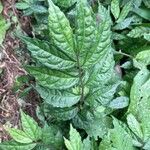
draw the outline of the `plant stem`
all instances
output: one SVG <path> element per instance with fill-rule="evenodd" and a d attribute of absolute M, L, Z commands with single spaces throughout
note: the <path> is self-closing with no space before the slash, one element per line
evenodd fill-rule
<path fill-rule="evenodd" d="M 79 82 L 80 86 L 80 95 L 81 93 L 80 103 L 82 106 L 84 99 L 84 85 L 83 80 L 82 69 L 80 65 L 79 55 L 77 55 L 77 64 L 79 72 L 79 80 L 80 84 Z"/>

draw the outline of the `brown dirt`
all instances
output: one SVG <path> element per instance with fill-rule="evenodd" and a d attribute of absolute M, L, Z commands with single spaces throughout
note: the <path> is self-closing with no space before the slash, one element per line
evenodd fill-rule
<path fill-rule="evenodd" d="M 12 127 L 18 127 L 19 125 L 19 109 L 20 107 L 17 101 L 18 99 L 18 94 L 13 93 L 12 90 L 15 80 L 18 76 L 24 75 L 27 74 L 25 70 L 21 68 L 21 64 L 18 59 L 16 55 L 15 50 L 16 47 L 20 47 L 20 41 L 13 36 L 12 35 L 17 25 L 17 23 L 12 21 L 12 16 L 16 16 L 19 20 L 19 22 L 21 25 L 22 29 L 30 29 L 30 19 L 26 17 L 22 17 L 20 12 L 16 10 L 14 6 L 15 6 L 16 0 L 2 0 L 2 3 L 4 7 L 3 14 L 7 21 L 11 22 L 11 26 L 9 30 L 7 32 L 6 37 L 4 41 L 3 46 L 1 49 L 3 55 L 2 62 L 0 62 L 0 68 L 3 69 L 3 73 L 0 77 L 0 142 L 3 141 L 8 140 L 9 138 L 8 134 L 6 133 L 4 129 L 4 125 L 6 124 Z M 33 109 L 31 106 L 29 107 Z"/>

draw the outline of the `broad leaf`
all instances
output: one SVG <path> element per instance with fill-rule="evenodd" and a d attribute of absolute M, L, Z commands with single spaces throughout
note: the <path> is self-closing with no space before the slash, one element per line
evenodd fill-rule
<path fill-rule="evenodd" d="M 54 4 L 51 0 L 48 0 L 49 4 L 49 20 L 48 18 L 49 26 L 50 36 L 51 36 L 53 44 L 54 44 L 65 52 L 70 56 L 75 57 L 74 52 L 74 46 L 73 33 L 68 20 L 65 16 L 63 12 L 55 5 Z"/>
<path fill-rule="evenodd" d="M 75 67 L 75 62 L 67 60 L 63 60 L 65 59 L 58 57 L 60 56 L 54 55 L 51 51 L 53 50 L 50 50 L 51 48 L 49 44 L 44 41 L 41 41 L 37 39 L 32 39 L 27 37 L 19 36 L 27 45 L 28 49 L 31 53 L 32 57 L 34 58 L 43 65 L 44 65 L 52 69 L 56 69 L 60 70 L 72 68 L 74 65 Z"/>
<path fill-rule="evenodd" d="M 55 70 L 51 70 L 45 67 L 46 68 L 40 67 L 33 67 L 29 66 L 25 68 L 29 71 L 29 72 L 32 76 L 33 75 L 39 84 L 40 85 L 50 89 L 59 89 L 57 90 L 65 89 L 69 88 L 77 84 L 79 80 L 78 78 L 69 74 L 67 74 L 63 72 Z"/>
<path fill-rule="evenodd" d="M 39 86 L 37 86 L 36 89 L 40 95 L 44 100 L 47 103 L 53 106 L 54 107 L 58 107 L 62 108 L 66 107 L 70 107 L 74 105 L 79 102 L 80 98 L 80 96 L 76 95 L 72 94 L 74 93 L 64 91 L 56 90 L 50 90 L 50 89 Z"/>

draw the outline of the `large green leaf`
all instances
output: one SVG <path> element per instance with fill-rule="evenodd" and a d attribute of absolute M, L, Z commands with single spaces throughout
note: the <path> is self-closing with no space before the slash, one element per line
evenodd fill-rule
<path fill-rule="evenodd" d="M 98 17 L 102 18 L 101 19 L 100 23 L 98 22 L 97 28 L 97 32 L 95 37 L 96 39 L 95 43 L 92 48 L 89 52 L 86 58 L 86 62 L 85 65 L 86 67 L 90 67 L 100 62 L 103 57 L 110 52 L 111 40 L 111 33 L 110 28 L 111 26 L 110 21 L 110 17 L 108 11 L 101 5 L 99 5 Z"/>
<path fill-rule="evenodd" d="M 49 68 L 37 67 L 33 67 L 30 66 L 26 67 L 27 71 L 29 71 L 30 74 L 33 75 L 39 84 L 40 85 L 50 89 L 58 89 L 58 90 L 70 88 L 71 87 L 78 83 L 79 80 L 78 77 L 72 76 L 69 74 L 64 73 L 64 72 L 53 70 L 47 69 Z"/>
<path fill-rule="evenodd" d="M 50 49 L 51 49 L 50 45 L 44 41 L 41 41 L 37 39 L 32 39 L 28 37 L 19 36 L 27 45 L 28 49 L 31 53 L 32 57 L 36 59 L 37 61 L 46 66 L 52 69 L 56 69 L 60 70 L 72 68 L 74 65 L 75 67 L 75 62 L 67 60 L 65 60 L 62 58 L 60 58 L 60 57 L 53 54 L 54 52 L 52 53 Z M 54 51 L 54 48 L 53 50 Z"/>
<path fill-rule="evenodd" d="M 63 108 L 66 107 L 70 107 L 74 105 L 79 102 L 80 98 L 80 96 L 72 94 L 72 93 L 64 91 L 56 90 L 50 90 L 50 89 L 39 86 L 37 86 L 36 89 L 40 95 L 44 100 L 47 103 L 53 106 L 54 107 L 59 107 Z"/>
<path fill-rule="evenodd" d="M 37 141 L 41 139 L 42 131 L 40 127 L 39 127 L 37 123 L 34 119 L 27 115 L 22 111 L 21 112 L 21 120 L 23 131 L 24 131 L 27 136 L 28 134 L 28 138 L 29 136 L 33 141 Z"/>
<path fill-rule="evenodd" d="M 6 142 L 0 143 L 0 149 L 3 150 L 33 150 L 33 149 L 36 145 L 36 143 L 26 144 L 19 143 L 14 141 L 8 141 L 10 142 Z"/>
<path fill-rule="evenodd" d="M 95 38 L 95 21 L 92 15 L 93 15 L 93 12 L 91 8 L 86 0 L 80 0 L 77 2 L 76 9 L 76 32 L 77 48 L 77 52 L 80 58 L 81 58 L 80 62 L 83 59 L 86 59 L 86 56 L 92 47 L 95 41 L 93 41 Z"/>
<path fill-rule="evenodd" d="M 74 50 L 74 45 L 73 32 L 70 26 L 70 24 L 68 20 L 65 16 L 63 12 L 55 5 L 54 4 L 51 0 L 48 0 L 49 4 L 49 19 L 48 17 L 49 27 L 50 35 L 52 39 L 53 44 L 54 44 L 61 49 L 70 56 L 75 57 Z"/>

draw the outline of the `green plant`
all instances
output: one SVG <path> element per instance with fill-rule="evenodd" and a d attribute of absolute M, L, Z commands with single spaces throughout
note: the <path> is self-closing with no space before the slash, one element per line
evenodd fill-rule
<path fill-rule="evenodd" d="M 64 14 L 53 2 L 49 0 L 49 20 L 48 18 L 49 25 L 50 41 L 41 41 L 37 39 L 33 39 L 26 37 L 20 37 L 26 44 L 32 56 L 39 64 L 35 66 L 27 66 L 26 69 L 29 73 L 35 77 L 37 84 L 35 88 L 44 100 L 43 109 L 47 117 L 49 116 L 53 119 L 66 121 L 72 119 L 73 123 L 75 126 L 85 130 L 91 137 L 103 137 L 108 128 L 107 124 L 111 124 L 110 117 L 107 116 L 114 110 L 127 107 L 128 103 L 128 98 L 124 96 L 114 99 L 114 95 L 121 82 L 114 70 L 115 61 L 114 63 L 113 52 L 111 46 L 112 43 L 110 30 L 111 26 L 110 17 L 108 11 L 103 6 L 99 5 L 98 11 L 101 22 L 96 22 L 96 17 L 93 12 L 87 1 L 79 1 L 76 6 L 76 24 L 74 29 L 71 28 L 69 21 Z"/>
<path fill-rule="evenodd" d="M 5 150 L 13 150 L 11 149 L 18 150 L 28 150 L 37 149 L 39 148 L 40 150 L 45 149 L 52 148 L 50 149 L 60 148 L 61 150 L 61 146 L 63 141 L 61 132 L 56 128 L 53 126 L 48 126 L 46 123 L 43 128 L 40 127 L 35 120 L 27 115 L 22 111 L 21 112 L 21 122 L 22 130 L 13 128 L 5 127 L 6 131 L 10 134 L 10 136 L 14 139 L 8 142 L 4 142 L 1 144 L 0 145 L 0 149 Z"/>

